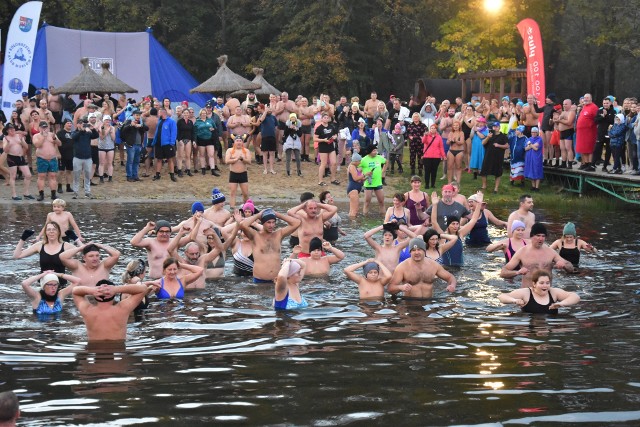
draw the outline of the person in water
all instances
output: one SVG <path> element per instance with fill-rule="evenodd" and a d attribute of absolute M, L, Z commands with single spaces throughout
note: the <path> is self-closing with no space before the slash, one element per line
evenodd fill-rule
<path fill-rule="evenodd" d="M 104 279 L 99 281 L 93 286 L 76 286 L 73 290 L 74 301 L 85 323 L 89 342 L 104 341 L 125 341 L 127 324 L 130 313 L 134 311 L 147 293 L 147 287 L 142 284 L 134 284 L 115 286 L 113 282 Z M 116 295 L 123 293 L 129 294 L 129 297 L 118 302 L 113 301 Z M 96 303 L 92 304 L 85 296 L 94 296 Z"/>
<path fill-rule="evenodd" d="M 156 295 L 158 299 L 183 299 L 185 288 L 193 282 L 197 281 L 199 277 L 203 274 L 204 269 L 196 265 L 192 265 L 186 262 L 180 263 L 176 258 L 168 257 L 163 263 L 163 275 L 159 281 L 156 290 Z M 186 273 L 181 277 L 178 276 L 179 271 Z"/>
<path fill-rule="evenodd" d="M 34 314 L 54 314 L 62 311 L 64 299 L 72 293 L 74 287 L 80 283 L 80 278 L 74 276 L 61 273 L 57 273 L 52 270 L 49 270 L 25 279 L 22 283 L 22 288 L 29 298 L 30 298 Z M 60 278 L 64 278 L 68 284 L 64 289 L 60 289 Z M 40 290 L 33 289 L 32 285 L 35 281 L 40 281 Z"/>
<path fill-rule="evenodd" d="M 306 263 L 301 260 L 297 259 L 286 258 L 282 263 L 281 268 L 278 273 L 275 282 L 275 287 L 274 308 L 277 310 L 294 310 L 308 307 L 308 303 L 300 293 L 299 285 L 305 274 Z"/>
<path fill-rule="evenodd" d="M 551 287 L 551 278 L 549 273 L 544 270 L 535 270 L 532 275 L 531 279 L 532 283 L 530 287 L 517 289 L 511 292 L 499 295 L 499 300 L 504 304 L 514 304 L 520 306 L 523 312 L 541 314 L 557 314 L 559 308 L 574 305 L 580 301 L 580 297 L 574 292 L 568 292 L 558 288 Z"/>
<path fill-rule="evenodd" d="M 332 246 L 330 242 L 324 241 L 317 237 L 313 237 L 310 242 L 310 257 L 305 258 L 306 267 L 305 274 L 308 276 L 320 277 L 329 275 L 331 271 L 331 265 L 339 262 L 346 256 L 342 251 Z M 296 257 L 302 249 L 299 245 L 293 248 L 292 257 Z"/>
<path fill-rule="evenodd" d="M 558 252 L 561 257 L 572 263 L 575 272 L 579 266 L 581 251 L 583 250 L 590 253 L 596 253 L 597 251 L 595 247 L 583 240 L 577 238 L 576 228 L 574 224 L 570 222 L 564 225 L 562 237 L 553 242 L 550 247 Z"/>
<path fill-rule="evenodd" d="M 504 253 L 506 262 L 509 262 L 516 252 L 516 251 L 530 243 L 531 242 L 523 237 L 525 232 L 526 227 L 525 223 L 519 220 L 514 220 L 511 224 L 511 236 L 491 244 L 487 246 L 486 250 L 489 252 L 493 252 L 501 249 Z"/>
<path fill-rule="evenodd" d="M 347 267 L 343 270 L 348 279 L 353 281 L 358 285 L 360 300 L 384 300 L 385 287 L 391 278 L 391 274 L 387 268 L 382 263 L 378 263 L 375 259 L 371 258 L 358 263 L 354 264 Z M 364 273 L 361 275 L 355 272 L 361 267 Z"/>

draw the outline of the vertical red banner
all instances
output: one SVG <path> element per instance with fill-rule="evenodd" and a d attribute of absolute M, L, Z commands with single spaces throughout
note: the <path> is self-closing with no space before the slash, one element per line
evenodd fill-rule
<path fill-rule="evenodd" d="M 528 18 L 519 22 L 517 25 L 518 30 L 523 40 L 523 45 L 527 61 L 527 94 L 532 94 L 536 96 L 540 103 L 544 103 L 545 95 L 545 83 L 544 60 L 541 36 L 538 24 L 533 20 Z"/>

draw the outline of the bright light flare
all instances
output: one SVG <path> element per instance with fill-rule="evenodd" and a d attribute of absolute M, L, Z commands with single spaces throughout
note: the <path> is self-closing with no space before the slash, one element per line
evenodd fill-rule
<path fill-rule="evenodd" d="M 494 14 L 500 12 L 503 7 L 504 3 L 504 0 L 483 0 L 484 8 L 487 12 L 494 13 Z"/>

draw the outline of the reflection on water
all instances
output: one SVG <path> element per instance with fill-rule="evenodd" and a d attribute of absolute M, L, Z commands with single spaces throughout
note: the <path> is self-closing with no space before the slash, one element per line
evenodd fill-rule
<path fill-rule="evenodd" d="M 640 425 L 638 351 L 638 236 L 634 229 L 621 229 L 615 224 L 634 224 L 634 211 L 596 219 L 585 213 L 572 219 L 602 253 L 584 258 L 580 275 L 556 275 L 556 285 L 579 292 L 583 300 L 579 306 L 556 317 L 531 317 L 499 304 L 495 295 L 514 286 L 498 277 L 503 257 L 475 249 L 466 251 L 467 267 L 455 272 L 460 287 L 451 295 L 440 286 L 433 301 L 358 302 L 357 287 L 346 281 L 339 267 L 327 282 L 311 279 L 302 286 L 311 308 L 300 312 L 276 313 L 271 308 L 273 288 L 232 278 L 209 284 L 207 289 L 190 294 L 182 304 L 157 304 L 129 327 L 127 349 L 86 347 L 84 325 L 72 306 L 57 319 L 41 322 L 32 316 L 18 283 L 38 266 L 36 258 L 8 262 L 21 229 L 40 225 L 48 207 L 35 205 L 29 211 L 20 206 L 5 209 L 11 224 L 0 238 L 0 250 L 5 267 L 0 273 L 0 390 L 13 389 L 20 396 L 24 425 L 166 424 L 315 425 L 407 425 L 600 424 L 613 421 L 617 425 Z M 83 204 L 74 213 L 87 237 L 112 244 L 124 253 L 113 275 L 121 274 L 126 259 L 142 254 L 127 244 L 132 235 L 150 219 L 166 218 L 175 222 L 187 215 L 187 204 L 119 205 L 100 204 L 100 211 Z M 351 235 L 338 243 L 347 254 L 347 264 L 371 253 L 362 244 L 363 223 L 346 221 L 343 228 Z M 564 220 L 548 212 L 540 212 L 553 233 L 559 233 Z M 506 212 L 493 211 L 506 218 Z"/>

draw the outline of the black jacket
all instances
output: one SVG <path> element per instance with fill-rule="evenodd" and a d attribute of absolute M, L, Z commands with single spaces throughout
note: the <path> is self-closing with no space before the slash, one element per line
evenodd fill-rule
<path fill-rule="evenodd" d="M 140 138 L 141 144 L 144 144 L 144 134 L 149 130 L 148 126 L 143 123 L 142 122 L 141 127 L 138 128 L 132 125 L 132 120 L 130 119 L 124 122 L 122 127 L 120 133 L 121 140 L 129 146 L 133 146 L 136 141 L 136 137 L 135 132 L 138 132 L 140 134 Z"/>

